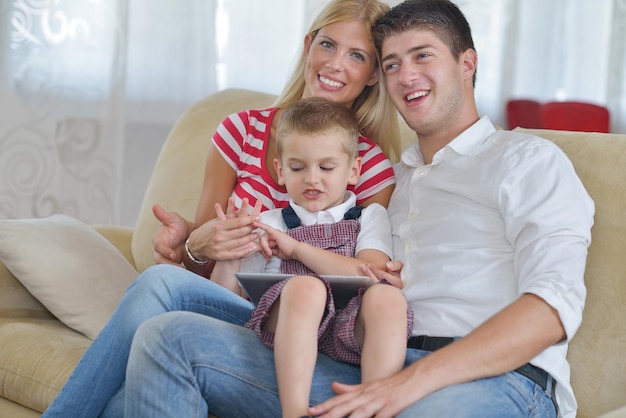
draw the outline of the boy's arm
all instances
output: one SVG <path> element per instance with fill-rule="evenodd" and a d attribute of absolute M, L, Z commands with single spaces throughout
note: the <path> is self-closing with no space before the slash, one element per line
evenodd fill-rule
<path fill-rule="evenodd" d="M 350 276 L 363 275 L 362 266 L 367 264 L 383 268 L 390 258 L 385 252 L 379 249 L 378 241 L 386 241 L 388 236 L 389 246 L 389 253 L 391 237 L 390 227 L 377 228 L 371 233 L 366 234 L 382 236 L 380 240 L 370 238 L 370 242 L 374 242 L 378 244 L 369 248 L 366 244 L 360 249 L 358 244 L 364 234 L 363 228 L 357 241 L 357 252 L 354 258 L 333 253 L 296 240 L 284 233 L 261 223 L 254 223 L 256 227 L 263 229 L 266 233 L 261 241 L 266 256 L 275 255 L 282 259 L 293 259 L 302 263 L 319 275 L 345 275 Z M 385 209 L 380 206 L 385 220 L 388 220 Z M 371 207 L 380 205 L 372 205 L 362 212 L 365 214 L 366 210 L 372 212 Z M 362 222 L 363 226 L 369 222 Z M 383 246 L 386 250 L 388 245 L 383 245 Z"/>
<path fill-rule="evenodd" d="M 246 294 L 241 287 L 235 275 L 239 270 L 241 263 L 241 259 L 216 261 L 211 276 L 211 281 L 212 281 L 245 298 Z"/>
<path fill-rule="evenodd" d="M 370 249 L 359 251 L 354 258 L 348 257 L 315 247 L 305 243 L 297 242 L 292 258 L 302 263 L 319 275 L 346 275 L 350 276 L 359 275 L 363 275 L 362 266 L 366 264 L 383 267 L 391 259 L 383 252 L 378 250 Z"/>
<path fill-rule="evenodd" d="M 216 261 L 211 275 L 211 281 L 212 281 L 245 298 L 248 298 L 235 275 L 240 270 L 241 262 L 241 258 L 237 258 L 230 260 L 220 260 Z M 220 204 L 215 204 L 215 210 L 218 218 L 224 220 L 241 216 L 246 216 L 249 211 L 249 207 L 247 198 L 243 198 L 241 210 L 237 211 L 234 204 L 234 200 L 231 196 L 228 200 L 228 206 L 225 214 Z M 259 214 L 261 209 L 261 202 L 259 199 L 252 210 L 253 215 Z"/>

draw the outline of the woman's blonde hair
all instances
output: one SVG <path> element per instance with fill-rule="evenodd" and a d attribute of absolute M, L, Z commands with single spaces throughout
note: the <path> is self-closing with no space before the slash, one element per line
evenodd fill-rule
<path fill-rule="evenodd" d="M 352 108 L 357 117 L 361 131 L 374 142 L 378 144 L 391 161 L 398 161 L 401 151 L 397 113 L 381 81 L 372 86 L 366 86 L 359 96 L 354 101 Z M 308 33 L 314 40 L 320 29 L 330 24 L 346 21 L 357 21 L 362 22 L 373 46 L 373 41 L 371 29 L 376 20 L 387 12 L 390 8 L 387 4 L 377 0 L 332 0 L 322 11 L 313 22 Z M 295 68 L 282 93 L 275 102 L 275 106 L 282 108 L 287 106 L 302 98 L 305 87 L 305 80 L 304 76 L 306 57 L 306 52 L 303 48 Z M 381 60 L 377 57 L 377 67 Z"/>

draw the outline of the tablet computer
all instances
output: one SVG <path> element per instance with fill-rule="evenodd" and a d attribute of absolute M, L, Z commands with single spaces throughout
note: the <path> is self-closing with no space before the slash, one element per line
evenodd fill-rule
<path fill-rule="evenodd" d="M 358 289 L 369 286 L 371 282 L 370 278 L 366 276 L 350 276 L 322 275 L 321 277 L 327 280 L 330 284 L 336 308 L 344 308 L 351 298 L 357 295 Z M 293 274 L 263 273 L 236 273 L 236 276 L 250 300 L 256 305 L 264 292 L 275 283 L 286 278 L 294 276 Z"/>

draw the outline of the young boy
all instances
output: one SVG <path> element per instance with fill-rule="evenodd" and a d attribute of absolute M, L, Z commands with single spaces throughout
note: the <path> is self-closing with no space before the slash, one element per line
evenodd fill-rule
<path fill-rule="evenodd" d="M 295 276 L 277 283 L 268 290 L 259 302 L 246 326 L 258 334 L 266 346 L 275 350 L 275 363 L 283 418 L 307 415 L 311 383 L 318 350 L 336 360 L 361 365 L 363 382 L 389 376 L 401 369 L 405 360 L 406 342 L 412 328 L 412 313 L 400 289 L 403 283 L 396 277 L 392 286 L 373 286 L 362 290 L 343 309 L 336 309 L 329 284 L 320 275 L 359 275 L 364 264 L 382 267 L 391 259 L 391 230 L 386 211 L 381 205 L 373 204 L 364 209 L 355 205 L 355 196 L 345 188 L 358 181 L 361 163 L 358 157 L 358 124 L 353 112 L 345 106 L 319 98 L 303 99 L 288 107 L 280 117 L 277 130 L 277 157 L 274 161 L 280 183 L 285 185 L 291 198 L 290 204 L 285 208 L 265 212 L 260 215 L 263 222 L 256 225 L 265 231 L 260 240 L 263 253 L 244 261 L 217 262 L 212 279 L 237 292 L 234 276 L 235 271 L 269 271 L 294 274 Z"/>

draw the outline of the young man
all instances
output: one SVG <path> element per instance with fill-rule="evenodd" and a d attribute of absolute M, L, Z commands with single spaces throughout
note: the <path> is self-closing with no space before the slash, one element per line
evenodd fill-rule
<path fill-rule="evenodd" d="M 418 142 L 404 153 L 402 160 L 396 167 L 397 185 L 389 207 L 394 236 L 404 240 L 394 244 L 394 257 L 405 260 L 402 275 L 406 283 L 404 290 L 415 311 L 414 336 L 463 337 L 448 345 L 446 339 L 434 339 L 434 353 L 416 362 L 390 380 L 356 388 L 337 387 L 339 393 L 350 392 L 314 409 L 315 414 L 349 404 L 348 410 L 364 409 L 367 417 L 380 409 L 382 416 L 394 415 L 414 403 L 407 416 L 556 416 L 550 397 L 554 394 L 562 416 L 574 416 L 576 406 L 569 380 L 569 367 L 566 360 L 567 344 L 580 324 L 585 295 L 583 277 L 594 207 L 567 158 L 556 146 L 542 139 L 495 129 L 487 117 L 479 118 L 474 98 L 477 57 L 468 23 L 455 5 L 445 0 L 414 0 L 399 5 L 375 24 L 374 34 L 387 89 L 404 120 L 417 134 Z"/>
<path fill-rule="evenodd" d="M 386 87 L 400 113 L 417 135 L 418 141 L 406 151 L 396 169 L 397 185 L 388 210 L 394 235 L 394 257 L 404 263 L 401 272 L 405 293 L 416 315 L 407 353 L 407 367 L 392 377 L 359 385 L 358 369 L 319 355 L 312 387 L 310 415 L 326 417 L 536 417 L 575 416 L 576 404 L 569 382 L 569 367 L 566 360 L 567 344 L 580 325 L 585 296 L 583 278 L 594 206 L 565 155 L 553 143 L 528 135 L 496 130 L 487 117 L 478 116 L 473 92 L 477 58 L 468 23 L 457 7 L 447 0 L 407 0 L 378 21 L 373 27 Z M 126 413 L 132 416 L 153 416 L 206 414 L 207 410 L 219 416 L 279 416 L 272 352 L 261 346 L 254 334 L 236 325 L 194 314 L 168 313 L 143 324 L 135 337 L 126 380 Z M 381 279 L 388 273 L 370 271 Z"/>

